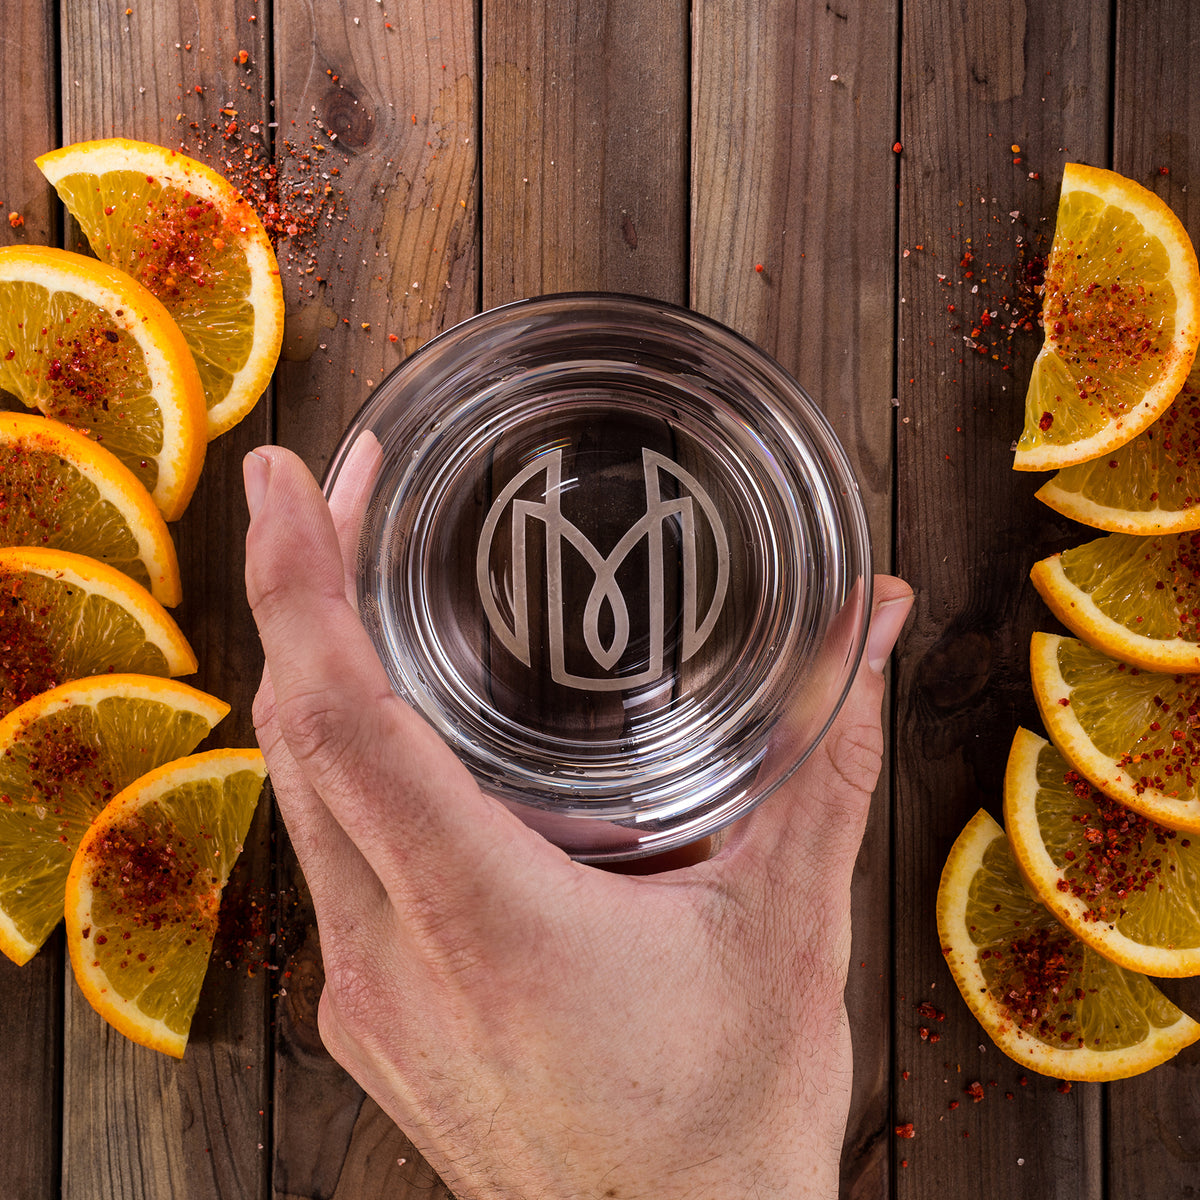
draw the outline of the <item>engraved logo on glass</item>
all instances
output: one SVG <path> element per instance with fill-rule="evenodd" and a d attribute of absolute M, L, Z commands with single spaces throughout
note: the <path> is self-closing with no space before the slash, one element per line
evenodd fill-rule
<path fill-rule="evenodd" d="M 664 522 L 677 517 L 680 534 L 682 608 L 681 660 L 686 661 L 704 645 L 714 629 L 726 597 L 730 570 L 728 538 L 712 499 L 694 476 L 664 455 L 642 448 L 646 510 L 605 557 L 561 511 L 563 461 L 561 448 L 541 456 L 518 473 L 496 498 L 483 524 L 476 556 L 476 582 L 487 619 L 499 641 L 526 666 L 531 666 L 527 541 L 530 521 L 540 521 L 545 529 L 546 590 L 551 675 L 556 684 L 588 691 L 606 691 L 645 686 L 663 675 L 666 615 L 664 611 Z M 631 626 L 630 613 L 616 575 L 637 544 L 647 541 L 649 576 L 645 590 L 648 603 L 649 650 L 647 667 L 638 674 L 583 676 L 567 670 L 565 648 L 562 544 L 565 538 L 592 570 L 595 579 L 583 610 L 583 637 L 588 652 L 601 672 L 610 672 L 628 646 Z M 511 623 L 503 615 L 489 582 L 489 564 L 498 525 L 511 508 Z M 699 614 L 697 521 L 702 519 L 715 546 L 715 574 L 711 598 L 703 615 Z M 544 502 L 516 499 L 518 492 L 540 474 L 545 474 Z M 661 473 L 674 478 L 685 493 L 674 499 L 661 497 Z M 611 637 L 606 646 L 601 630 L 601 614 L 606 605 L 611 615 Z"/>

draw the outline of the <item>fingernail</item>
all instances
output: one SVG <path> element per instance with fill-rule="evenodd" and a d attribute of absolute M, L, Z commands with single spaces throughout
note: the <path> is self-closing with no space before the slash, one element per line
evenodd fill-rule
<path fill-rule="evenodd" d="M 243 473 L 245 494 L 250 517 L 254 518 L 261 507 L 268 487 L 270 475 L 270 461 L 264 456 L 256 451 L 252 451 L 243 458 Z"/>
<path fill-rule="evenodd" d="M 868 665 L 876 672 L 882 671 L 903 627 L 913 603 L 914 598 L 910 595 L 882 603 L 872 615 L 868 636 L 866 650 Z"/>

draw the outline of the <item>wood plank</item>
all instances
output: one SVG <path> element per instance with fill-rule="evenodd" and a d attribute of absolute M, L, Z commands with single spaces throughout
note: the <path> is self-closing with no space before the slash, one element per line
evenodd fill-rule
<path fill-rule="evenodd" d="M 282 364 L 278 377 L 277 440 L 301 452 L 313 466 L 322 469 L 352 415 L 389 370 L 434 334 L 475 312 L 478 297 L 477 170 L 475 23 L 472 6 L 463 0 L 431 7 L 412 0 L 382 5 L 366 0 L 348 0 L 315 24 L 312 5 L 285 0 L 276 9 L 277 143 L 282 191 L 295 198 L 299 233 L 280 256 L 289 316 Z M 311 232 L 305 232 L 304 190 L 312 190 Z"/>
<path fill-rule="evenodd" d="M 319 9 L 298 0 L 280 0 L 275 7 L 277 154 L 283 191 L 300 219 L 280 259 L 288 311 L 283 364 L 277 374 L 277 439 L 321 472 L 350 418 L 387 373 L 434 334 L 475 312 L 479 291 L 477 62 L 474 5 L 462 0 L 431 6 L 416 0 L 353 0 Z M 448 1195 L 407 1139 L 324 1050 L 315 1022 L 323 975 L 312 901 L 290 851 L 281 844 L 274 1117 L 273 1195 L 284 1198 Z M 314 213 L 305 218 L 307 188 Z"/>
<path fill-rule="evenodd" d="M 1194 132 L 1200 119 L 1200 85 L 1195 76 L 1191 51 L 1200 36 L 1200 11 L 1186 0 L 1154 0 L 1150 3 L 1126 3 L 1117 4 L 1114 62 L 1113 162 L 1109 165 L 1157 192 L 1182 220 L 1194 243 L 1200 244 L 1200 199 L 1195 194 L 1200 175 L 1200 141 Z M 1200 1046 L 1192 1046 L 1171 1062 L 1141 1077 L 1112 1085 L 1107 1089 L 1108 1187 L 1112 1196 L 1135 1195 L 1146 1190 L 1149 1179 L 1156 1195 L 1185 1196 L 1196 1187 L 1200 1162 Z M 1193 1017 L 1200 1017 L 1200 980 L 1165 981 L 1162 988 Z"/>
<path fill-rule="evenodd" d="M 873 534 L 877 569 L 891 565 L 893 362 L 890 340 L 894 307 L 895 208 L 896 10 L 896 5 L 758 0 L 750 4 L 730 1 L 698 8 L 694 42 L 692 210 L 693 214 L 692 305 L 732 326 L 772 353 L 809 390 L 838 432 L 858 475 Z M 890 1139 L 889 1038 L 891 939 L 887 917 L 892 883 L 889 869 L 890 807 L 885 769 L 853 884 L 854 939 L 847 999 L 855 1050 L 855 1084 L 843 1159 L 843 1195 L 887 1195 Z"/>
<path fill-rule="evenodd" d="M 580 5 L 561 0 L 487 0 L 484 6 L 484 262 L 483 299 L 485 308 L 523 297 L 573 290 L 621 291 L 682 303 L 686 287 L 687 113 L 687 5 L 675 0 L 611 0 L 606 4 Z"/>
<path fill-rule="evenodd" d="M 0 1125 L 8 1132 L 0 1145 L 0 1176 L 11 1195 L 34 1200 L 50 1200 L 58 1195 L 61 1130 L 62 999 L 65 953 L 61 932 L 56 932 L 33 960 L 21 968 L 0 955 L 0 1047 Z M 56 4 L 46 1 L 22 5 L 7 16 L 5 36 L 0 42 L 0 101 L 7 116 L 6 153 L 0 160 L 0 218 L 15 212 L 24 223 L 14 228 L 6 218 L 0 224 L 0 244 L 57 244 L 60 227 L 57 204 L 33 160 L 56 142 L 59 117 L 56 71 Z"/>
<path fill-rule="evenodd" d="M 220 936 L 199 1005 L 187 1054 L 180 1065 L 131 1044 L 105 1026 L 70 983 L 67 990 L 63 1192 L 65 1197 L 200 1197 L 264 1196 L 267 1184 L 267 982 L 261 964 L 265 931 L 252 946 L 236 946 L 227 931 L 259 924 L 268 900 L 270 805 L 264 801 L 224 899 Z M 256 0 L 205 0 L 183 7 L 100 5 L 73 0 L 62 7 L 64 141 L 115 135 L 135 137 L 183 149 L 243 184 L 250 163 L 264 166 L 268 150 L 268 31 Z M 210 445 L 199 487 L 184 517 L 173 527 L 186 597 L 175 614 L 201 661 L 195 684 L 229 701 L 233 710 L 207 744 L 253 746 L 251 703 L 257 680 L 257 640 L 244 598 L 242 556 L 246 516 L 241 494 L 241 456 L 270 433 L 269 401 L 263 401 L 243 423 Z M 221 108 L 236 109 L 241 123 L 235 136 Z"/>
<path fill-rule="evenodd" d="M 975 1194 L 982 1179 L 990 1195 L 1099 1197 L 1104 1169 L 1100 1088 L 1077 1085 L 1064 1096 L 1049 1079 L 1022 1072 L 990 1044 L 956 992 L 940 953 L 934 921 L 936 883 L 951 842 L 980 805 L 999 815 L 1003 763 L 1018 723 L 1037 725 L 1026 663 L 1029 633 L 1048 619 L 1026 578 L 1032 560 L 1066 544 L 1068 525 L 1033 500 L 1034 480 L 1010 470 L 1009 448 L 1020 430 L 1025 382 L 1041 335 L 1018 317 L 1037 311 L 1032 297 L 1019 298 L 1028 254 L 1049 247 L 1062 164 L 1069 157 L 1102 161 L 1108 145 L 1109 24 L 1104 5 L 1071 11 L 1012 0 L 987 7 L 919 1 L 903 5 L 902 47 L 897 563 L 917 588 L 916 610 L 896 670 L 895 1120 L 915 1123 L 915 1139 L 894 1141 L 893 1156 L 910 1164 L 895 1173 L 899 1198 Z M 963 1089 L 978 1080 L 985 1100 L 974 1104 Z M 932 1004 L 945 1019 L 916 1011 L 919 1004 Z"/>

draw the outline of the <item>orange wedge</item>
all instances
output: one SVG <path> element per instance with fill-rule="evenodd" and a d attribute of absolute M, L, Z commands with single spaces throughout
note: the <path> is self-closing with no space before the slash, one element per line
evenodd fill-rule
<path fill-rule="evenodd" d="M 1182 532 L 1200 528 L 1200 365 L 1194 364 L 1182 389 L 1165 413 L 1132 441 L 1094 460 L 1061 470 L 1037 491 L 1037 497 L 1059 513 L 1092 527 L 1126 534 L 1149 535 Z"/>
<path fill-rule="evenodd" d="M 131 277 L 91 258 L 50 247 L 0 247 L 0 385 L 27 405 L 84 431 L 119 458 L 144 484 L 167 520 L 178 519 L 192 496 L 206 455 L 205 415 L 200 377 L 178 327 L 161 303 Z"/>
<path fill-rule="evenodd" d="M 172 676 L 191 674 L 197 668 L 197 658 L 176 623 L 150 594 L 126 575 L 97 560 L 60 550 L 21 547 L 0 549 L 0 717 L 36 695 L 66 681 L 114 672 Z"/>
<path fill-rule="evenodd" d="M 146 676 L 114 674 L 64 684 L 29 701 L 0 721 L 0 950 L 20 965 L 33 956 L 61 917 L 65 884 L 75 848 L 97 814 L 117 792 L 157 765 L 189 753 L 229 710 L 228 704 L 173 680 Z"/>
<path fill-rule="evenodd" d="M 211 952 L 221 894 L 242 848 L 265 777 L 263 757 L 258 750 L 217 750 L 166 764 L 140 778 L 113 799 L 94 822 L 75 854 L 65 890 L 67 942 L 76 980 L 91 1005 L 112 1026 L 135 1042 L 179 1058 L 184 1052 Z"/>
<path fill-rule="evenodd" d="M 1158 536 L 1111 534 L 1041 560 L 1031 569 L 1031 580 L 1051 610 L 1072 632 L 1108 656 L 1151 671 L 1170 673 L 1200 672 L 1200 531 Z"/>
<path fill-rule="evenodd" d="M 1074 638 L 1035 632 L 1031 641 L 1031 678 L 1036 701 L 1050 738 L 1075 770 L 1099 790 L 1158 823 L 1174 829 L 1200 832 L 1200 735 L 1197 731 L 1197 676 L 1147 672 L 1118 661 Z"/>
<path fill-rule="evenodd" d="M 1071 1080 L 1105 1081 L 1138 1075 L 1160 1064 L 1200 1038 L 1200 1025 L 1168 1000 L 1145 976 L 1114 964 L 1074 936 L 1029 891 L 1002 828 L 982 809 L 968 824 L 952 847 L 942 874 L 937 897 L 937 922 L 943 953 L 964 1000 L 995 1044 L 1018 1063 L 1040 1073 Z"/>
<path fill-rule="evenodd" d="M 278 267 L 267 233 L 249 202 L 226 180 L 206 166 L 175 151 L 149 143 L 114 138 L 73 144 L 41 156 L 36 162 L 83 229 L 96 256 L 132 274 L 161 300 L 177 321 L 194 356 L 204 388 L 209 439 L 232 427 L 250 411 L 268 384 L 280 353 L 285 307 Z"/>
<path fill-rule="evenodd" d="M 87 437 L 45 417 L 0 412 L 0 546 L 33 546 L 65 549 L 107 562 L 146 587 L 159 602 L 172 607 L 181 600 L 181 586 L 176 552 L 164 519 L 141 483 L 117 458 Z"/>
<path fill-rule="evenodd" d="M 1022 728 L 1013 739 L 1004 784 L 1004 818 L 1011 845 L 1022 872 L 1041 902 L 1075 935 L 1105 957 L 1129 969 L 1161 978 L 1200 975 L 1200 841 L 1151 821 L 1091 787 L 1048 741 Z"/>
<path fill-rule="evenodd" d="M 1026 398 L 1024 426 L 1012 464 L 1020 471 L 1054 470 L 1098 458 L 1135 438 L 1165 411 L 1184 384 L 1200 343 L 1200 268 L 1186 231 L 1167 205 L 1146 188 L 1114 172 L 1070 163 L 1064 171 L 1053 242 L 1046 269 L 1042 319 L 1045 340 L 1034 365 Z"/>

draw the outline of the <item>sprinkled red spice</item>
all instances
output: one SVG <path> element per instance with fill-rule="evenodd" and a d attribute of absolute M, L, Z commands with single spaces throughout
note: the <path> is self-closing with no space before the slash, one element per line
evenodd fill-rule
<path fill-rule="evenodd" d="M 957 288 L 963 291 L 963 299 L 944 305 L 950 317 L 949 331 L 955 335 L 951 345 L 957 367 L 965 364 L 964 347 L 971 355 L 997 363 L 1002 371 L 1012 371 L 1015 357 L 1023 356 L 1020 337 L 1037 333 L 1045 266 L 1044 257 L 1039 248 L 1046 234 L 1038 227 L 1030 231 L 1020 211 L 1000 212 L 994 199 L 980 195 L 978 205 L 959 204 L 973 214 L 973 225 L 926 237 L 931 263 L 948 254 L 954 265 L 938 271 L 937 279 L 946 289 Z M 975 312 L 974 319 L 963 318 L 964 310 Z"/>
<path fill-rule="evenodd" d="M 895 1137 L 903 1139 L 913 1139 L 915 1135 L 914 1123 L 910 1122 L 905 1122 L 894 1127 Z"/>
<path fill-rule="evenodd" d="M 992 993 L 1004 1006 L 1019 1027 L 1047 1042 L 1082 1045 L 1082 1038 L 1075 1032 L 1074 1005 L 1081 999 L 1074 982 L 1080 977 L 1082 944 L 1056 923 L 1052 925 L 1036 926 L 1013 939 L 1006 950 L 985 949 L 980 952 L 980 962 Z"/>
<path fill-rule="evenodd" d="M 964 1093 L 975 1103 L 979 1103 L 983 1101 L 984 1097 L 984 1090 L 982 1084 L 978 1081 L 974 1081 L 964 1088 Z"/>
<path fill-rule="evenodd" d="M 131 241 L 138 246 L 135 263 L 139 279 L 159 297 L 177 305 L 201 300 L 204 287 L 211 285 L 214 276 L 228 269 L 228 263 L 222 259 L 221 252 L 233 239 L 239 219 L 237 212 L 222 213 L 212 201 L 171 190 L 149 196 L 144 213 L 127 213 L 126 218 L 135 234 Z"/>
<path fill-rule="evenodd" d="M 59 725 L 28 736 L 26 769 L 31 791 L 41 803 L 52 806 L 62 801 L 68 791 L 73 795 L 83 792 L 91 796 L 98 809 L 116 792 L 113 783 L 105 778 L 100 767 L 100 751 L 93 742 L 84 740 L 79 730 L 69 725 Z"/>
<path fill-rule="evenodd" d="M 1106 257 L 1096 262 L 1091 242 L 1065 241 L 1056 248 L 1046 274 L 1043 316 L 1045 324 L 1054 330 L 1057 353 L 1073 370 L 1078 398 L 1103 404 L 1114 417 L 1127 405 L 1124 397 L 1111 389 L 1106 379 L 1112 374 L 1139 374 L 1145 371 L 1147 361 L 1166 354 L 1170 335 L 1147 315 L 1154 298 L 1154 287 L 1142 280 L 1120 281 L 1123 246 L 1113 247 Z M 1095 280 L 1097 276 L 1113 277 L 1115 281 L 1106 287 Z"/>
<path fill-rule="evenodd" d="M 20 573 L 0 580 L 0 716 L 60 682 L 52 666 L 52 645 L 56 633 L 47 623 L 45 609 L 36 602 L 30 603 L 24 600 L 29 577 Z"/>
<path fill-rule="evenodd" d="M 239 88 L 248 95 L 219 109 L 221 120 L 199 118 L 188 121 L 186 138 L 179 150 L 208 162 L 233 185 L 258 216 L 274 244 L 282 270 L 313 276 L 317 266 L 316 238 L 322 233 L 333 232 L 346 217 L 343 191 L 335 181 L 350 159 L 336 151 L 340 131 L 313 116 L 306 126 L 292 122 L 285 133 L 274 121 L 254 118 L 254 112 L 266 110 L 261 77 L 248 50 L 238 50 L 235 61 L 246 69 Z M 319 277 L 313 281 L 325 285 L 329 280 Z M 358 108 L 335 106 L 341 112 Z M 338 77 L 329 71 L 330 79 L 336 83 Z"/>
<path fill-rule="evenodd" d="M 57 455 L 41 449 L 37 439 L 0 444 L 0 544 L 9 546 L 30 545 L 58 546 L 61 540 L 56 511 L 69 495 L 61 458 Z"/>
<path fill-rule="evenodd" d="M 118 418 L 121 410 L 112 408 L 112 398 L 133 389 L 128 382 L 140 356 L 135 357 L 132 341 L 110 325 L 99 323 L 105 319 L 88 313 L 70 313 L 52 336 L 36 348 L 25 372 L 34 379 L 33 386 L 45 395 L 47 388 L 38 386 L 38 379 L 49 385 L 49 394 L 43 402 L 43 411 L 66 421 L 86 426 L 103 419 L 103 414 Z"/>
<path fill-rule="evenodd" d="M 112 897 L 113 911 L 125 924 L 156 931 L 172 926 L 186 945 L 200 938 L 211 939 L 215 931 L 220 893 L 219 882 L 208 867 L 202 865 L 195 849 L 176 835 L 167 816 L 151 804 L 105 830 L 89 847 L 94 887 Z M 128 956 L 120 966 L 130 965 Z"/>
<path fill-rule="evenodd" d="M 1149 702 L 1158 713 L 1132 748 L 1119 756 L 1117 761 L 1132 777 L 1134 790 L 1139 794 L 1152 790 L 1171 796 L 1194 790 L 1200 777 L 1200 699 L 1188 676 L 1171 676 L 1173 687 L 1149 698 Z M 1142 673 L 1121 663 L 1117 669 L 1136 678 Z"/>
<path fill-rule="evenodd" d="M 1067 859 L 1058 888 L 1087 902 L 1084 920 L 1114 922 L 1125 912 L 1125 902 L 1131 895 L 1145 892 L 1158 878 L 1170 845 L 1179 838 L 1178 833 L 1154 823 L 1093 788 L 1074 771 L 1068 771 L 1063 779 L 1085 803 L 1071 818 L 1083 834 L 1065 855 Z"/>

